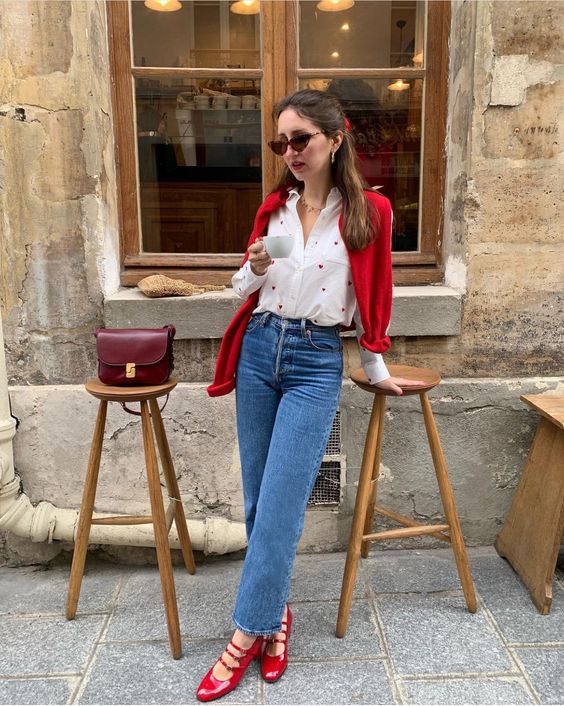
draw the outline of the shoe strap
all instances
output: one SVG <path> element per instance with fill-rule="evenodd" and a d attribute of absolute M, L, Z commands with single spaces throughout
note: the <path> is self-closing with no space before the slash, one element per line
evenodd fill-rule
<path fill-rule="evenodd" d="M 286 640 L 285 639 L 269 638 L 267 640 L 268 644 L 278 643 L 285 644 L 286 644 Z"/>
<path fill-rule="evenodd" d="M 241 657 L 245 655 L 238 655 L 234 653 L 229 649 L 230 645 L 228 645 L 225 650 L 226 653 L 232 658 L 238 662 L 241 658 Z"/>
<path fill-rule="evenodd" d="M 244 649 L 238 646 L 232 641 L 231 640 L 227 647 L 231 646 L 237 650 L 241 653 L 238 657 L 235 658 L 240 659 L 241 659 L 249 653 L 250 649 Z"/>
<path fill-rule="evenodd" d="M 228 664 L 225 661 L 222 656 L 220 656 L 218 660 L 223 666 L 231 672 L 233 673 L 234 669 L 235 668 Z"/>

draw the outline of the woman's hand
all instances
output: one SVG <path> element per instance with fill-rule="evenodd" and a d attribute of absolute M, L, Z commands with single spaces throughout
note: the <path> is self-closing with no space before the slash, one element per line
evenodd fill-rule
<path fill-rule="evenodd" d="M 389 377 L 372 385 L 384 390 L 389 391 L 398 396 L 403 395 L 402 387 L 420 387 L 427 384 L 423 381 L 414 380 L 396 377 Z"/>
<path fill-rule="evenodd" d="M 266 250 L 261 237 L 256 242 L 249 246 L 248 251 L 251 270 L 255 275 L 261 276 L 265 274 L 272 261 Z"/>

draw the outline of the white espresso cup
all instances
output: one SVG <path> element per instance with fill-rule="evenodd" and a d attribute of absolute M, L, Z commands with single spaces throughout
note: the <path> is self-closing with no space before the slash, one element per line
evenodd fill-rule
<path fill-rule="evenodd" d="M 272 258 L 284 258 L 290 255 L 292 251 L 294 243 L 294 237 L 290 235 L 273 235 L 264 237 L 262 241 L 268 254 Z"/>

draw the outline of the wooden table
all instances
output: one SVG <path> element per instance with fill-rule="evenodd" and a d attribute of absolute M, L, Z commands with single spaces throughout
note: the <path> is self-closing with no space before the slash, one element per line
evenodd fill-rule
<path fill-rule="evenodd" d="M 560 545 L 563 538 L 564 524 L 564 396 L 550 395 L 524 395 L 519 398 L 542 415 L 516 492 L 503 527 L 495 542 L 496 551 L 509 561 L 529 590 L 533 601 L 541 614 L 549 614 L 552 600 L 552 583 Z"/>

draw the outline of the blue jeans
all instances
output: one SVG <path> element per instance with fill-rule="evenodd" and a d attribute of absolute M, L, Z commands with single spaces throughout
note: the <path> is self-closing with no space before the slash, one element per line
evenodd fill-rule
<path fill-rule="evenodd" d="M 289 319 L 267 312 L 252 315 L 244 337 L 236 375 L 237 429 L 241 461 L 248 546 L 232 620 L 240 630 L 253 635 L 266 635 L 280 631 L 298 542 L 302 533 L 307 503 L 320 466 L 339 401 L 342 378 L 342 345 L 338 327 L 319 327 L 305 319 Z"/>

